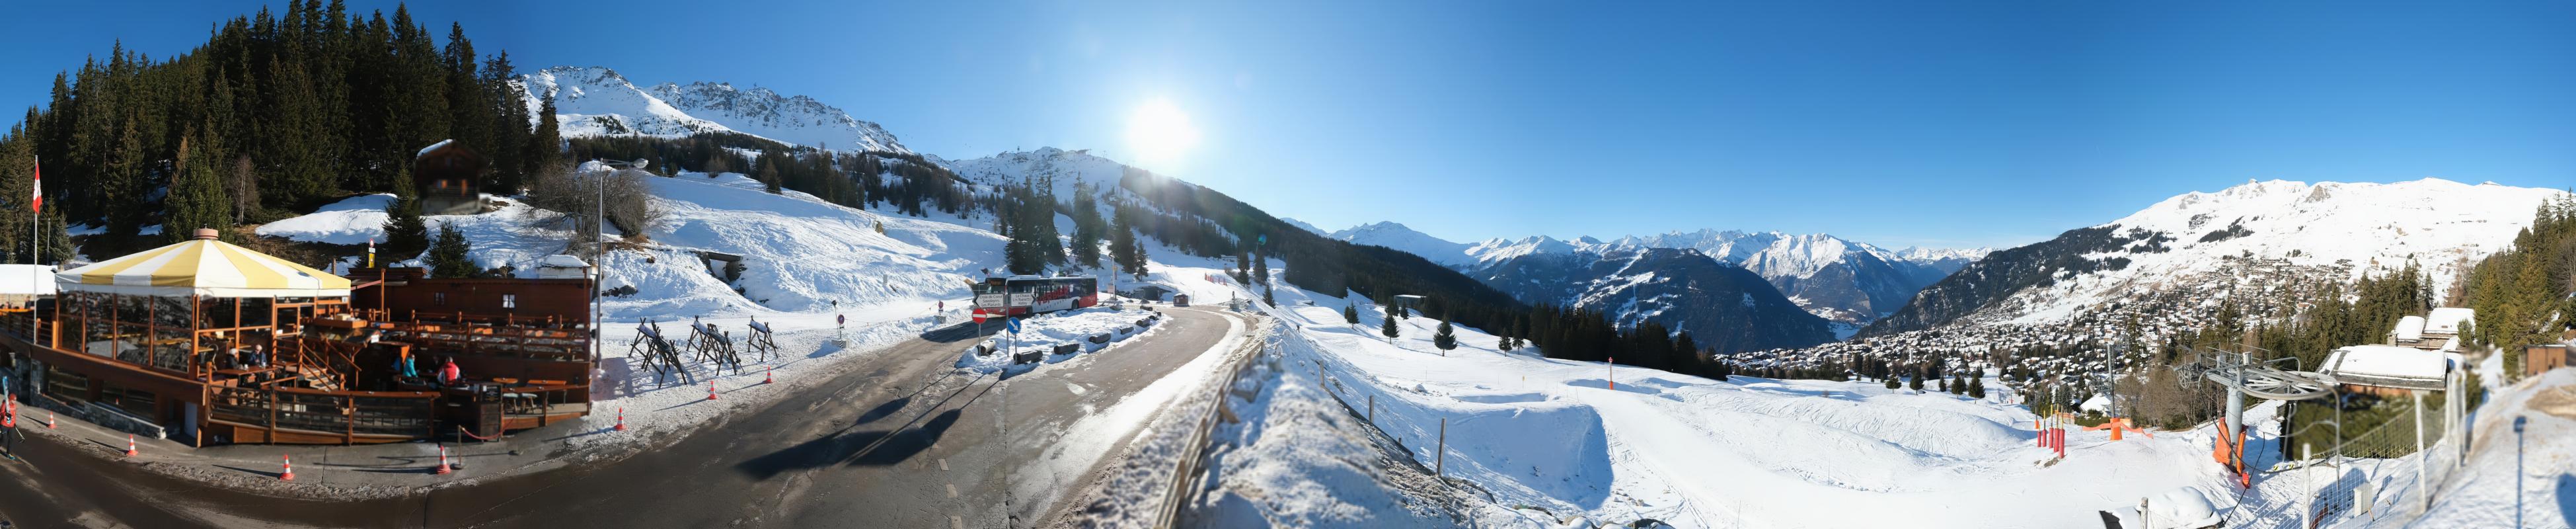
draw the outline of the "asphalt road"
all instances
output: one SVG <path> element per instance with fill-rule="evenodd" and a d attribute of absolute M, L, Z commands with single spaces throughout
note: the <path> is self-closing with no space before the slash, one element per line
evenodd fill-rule
<path fill-rule="evenodd" d="M 1161 405 L 1116 405 L 1204 353 L 1248 325 L 1232 315 L 1205 310 L 1165 308 L 1167 326 L 1143 341 L 1007 379 L 951 369 L 957 351 L 979 335 L 972 325 L 942 329 L 852 361 L 862 363 L 845 374 L 758 412 L 735 414 L 669 446 L 607 464 L 578 466 L 398 499 L 344 502 L 276 498 L 198 486 L 32 438 L 18 443 L 26 461 L 0 463 L 0 518 L 21 527 L 231 527 L 300 526 L 384 528 L 454 527 L 529 528 L 594 527 L 677 528 L 744 527 L 1027 527 L 1056 514 L 1112 460 L 1143 421 L 1103 418 L 1112 409 L 1150 414 Z"/>

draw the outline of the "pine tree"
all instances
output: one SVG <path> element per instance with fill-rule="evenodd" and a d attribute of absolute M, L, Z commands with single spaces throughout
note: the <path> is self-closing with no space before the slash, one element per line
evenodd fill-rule
<path fill-rule="evenodd" d="M 386 240 L 381 242 L 378 266 L 385 266 L 389 263 L 401 261 L 419 255 L 429 247 L 428 231 L 422 219 L 421 208 L 417 199 L 406 195 L 397 197 L 387 210 L 388 217 L 383 229 L 386 234 Z"/>
<path fill-rule="evenodd" d="M 1256 253 L 1253 260 L 1252 277 L 1254 283 L 1267 285 L 1270 277 L 1269 269 L 1267 263 L 1268 257 L 1260 254 Z"/>
<path fill-rule="evenodd" d="M 1433 339 L 1433 345 L 1443 351 L 1452 350 L 1458 345 L 1454 329 L 1449 319 L 1443 318 L 1440 324 L 1436 329 Z"/>
<path fill-rule="evenodd" d="M 217 168 L 224 155 L 213 150 L 212 142 L 201 136 L 198 129 L 191 127 L 181 141 L 180 173 L 175 175 L 165 198 L 164 237 L 173 242 L 188 240 L 197 228 L 214 228 L 225 238 L 231 239 L 231 201 L 222 188 L 222 179 Z"/>
<path fill-rule="evenodd" d="M 1386 315 L 1382 320 L 1381 333 L 1388 338 L 1395 338 L 1399 336 L 1399 331 L 1397 325 L 1398 318 L 1396 316 L 1398 311 L 1392 303 L 1381 304 L 1385 309 Z"/>
<path fill-rule="evenodd" d="M 1908 381 L 1907 385 L 1910 390 L 1917 392 L 1922 392 L 1924 388 L 1923 380 L 1925 377 L 1922 371 L 1918 369 L 1912 378 Z"/>
<path fill-rule="evenodd" d="M 1232 274 L 1237 283 L 1247 285 L 1252 284 L 1250 274 L 1250 259 L 1248 253 L 1237 252 L 1236 257 L 1236 265 L 1232 271 Z"/>
<path fill-rule="evenodd" d="M 1891 390 L 1897 390 L 1900 386 L 1899 377 L 1891 376 L 1886 376 L 1884 379 L 1884 388 Z"/>
<path fill-rule="evenodd" d="M 1266 283 L 1262 285 L 1262 301 L 1265 306 L 1276 306 L 1273 294 L 1273 288 Z"/>
<path fill-rule="evenodd" d="M 438 239 L 434 244 L 428 255 L 428 260 L 432 267 L 433 276 L 441 278 L 459 278 L 472 277 L 481 273 L 481 268 L 473 263 L 470 254 L 472 245 L 463 235 L 451 225 L 443 224 L 439 229 Z"/>
<path fill-rule="evenodd" d="M 1936 387 L 1935 389 L 1940 392 L 1949 393 L 1953 391 L 1950 388 L 1950 384 L 1948 379 L 1936 379 L 1935 382 Z"/>
<path fill-rule="evenodd" d="M 1981 378 L 1969 379 L 1968 394 L 1971 398 L 1982 399 L 1986 398 L 1986 390 Z"/>
<path fill-rule="evenodd" d="M 1342 313 L 1346 323 L 1356 325 L 1359 321 L 1359 316 L 1356 310 L 1355 304 L 1346 304 Z"/>
<path fill-rule="evenodd" d="M 557 109 L 554 94 L 549 93 L 542 99 L 541 108 L 537 117 L 539 121 L 533 132 L 528 136 L 529 144 L 521 153 L 522 173 L 533 174 L 543 170 L 560 158 L 563 144 L 559 131 Z"/>
<path fill-rule="evenodd" d="M 763 184 L 764 190 L 773 194 L 781 194 L 783 182 L 777 167 L 778 163 L 765 156 L 759 162 L 756 171 L 758 180 Z"/>

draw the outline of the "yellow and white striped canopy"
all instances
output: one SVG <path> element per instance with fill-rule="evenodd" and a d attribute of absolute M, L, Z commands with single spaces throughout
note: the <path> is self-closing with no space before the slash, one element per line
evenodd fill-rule
<path fill-rule="evenodd" d="M 349 295 L 350 280 L 214 239 L 194 239 L 57 273 L 56 279 L 59 290 L 174 297 L 194 295 L 234 298 L 329 297 Z"/>

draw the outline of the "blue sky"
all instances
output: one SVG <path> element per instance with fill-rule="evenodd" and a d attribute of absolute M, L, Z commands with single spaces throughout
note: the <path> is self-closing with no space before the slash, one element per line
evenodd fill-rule
<path fill-rule="evenodd" d="M 2576 182 L 2576 3 L 2502 3 L 2430 7 L 2417 3 L 1826 2 L 1635 4 L 1505 2 L 839 3 L 643 2 L 456 2 L 413 6 L 443 36 L 446 21 L 462 21 L 482 52 L 507 49 L 523 69 L 562 64 L 612 66 L 639 83 L 725 81 L 814 96 L 886 127 L 915 149 L 957 159 L 1038 146 L 1077 148 L 1132 161 L 1126 123 L 1139 107 L 1157 99 L 1178 107 L 1201 134 L 1194 148 L 1148 166 L 1327 228 L 1391 219 L 1454 241 L 1535 234 L 1609 236 L 1707 228 L 1825 232 L 1888 246 L 2014 245 L 2119 217 L 2169 195 L 2262 179 L 2394 181 L 2433 177 L 2552 188 Z M 0 32 L 0 103 L 18 109 L 41 102 L 52 75 L 119 40 L 158 57 L 186 51 L 220 19 L 257 10 L 258 1 L 117 5 L 16 4 Z M 392 3 L 352 2 L 353 10 L 392 9 Z"/>

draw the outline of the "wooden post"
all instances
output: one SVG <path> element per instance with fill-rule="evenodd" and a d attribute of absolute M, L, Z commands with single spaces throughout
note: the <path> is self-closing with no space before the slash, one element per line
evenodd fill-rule
<path fill-rule="evenodd" d="M 1445 477 L 1445 443 L 1446 417 L 1440 418 L 1435 465 L 1435 477 Z"/>

